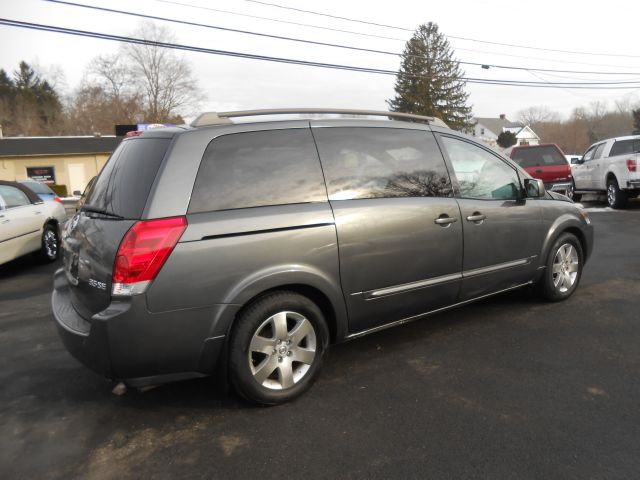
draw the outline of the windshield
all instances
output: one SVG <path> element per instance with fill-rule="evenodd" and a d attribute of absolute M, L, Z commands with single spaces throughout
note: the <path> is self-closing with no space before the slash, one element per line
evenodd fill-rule
<path fill-rule="evenodd" d="M 157 172 L 170 142 L 168 138 L 144 138 L 138 137 L 124 140 L 114 152 L 96 179 L 89 192 L 83 209 L 105 212 L 120 217 L 130 219 L 140 219 Z"/>
<path fill-rule="evenodd" d="M 563 154 L 553 145 L 548 145 L 544 146 L 519 148 L 514 148 L 512 154 L 512 160 L 519 164 L 523 168 L 540 166 L 561 165 L 567 165 L 567 162 Z"/>

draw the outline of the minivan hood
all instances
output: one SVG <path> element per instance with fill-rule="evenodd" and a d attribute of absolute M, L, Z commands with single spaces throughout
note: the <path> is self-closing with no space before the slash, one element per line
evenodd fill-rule
<path fill-rule="evenodd" d="M 565 201 L 567 202 L 574 203 L 571 199 L 564 195 L 554 191 L 547 190 L 547 193 L 555 200 Z"/>

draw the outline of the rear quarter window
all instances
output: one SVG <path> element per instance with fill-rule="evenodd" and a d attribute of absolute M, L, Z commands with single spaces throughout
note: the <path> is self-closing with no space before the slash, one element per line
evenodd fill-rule
<path fill-rule="evenodd" d="M 621 155 L 625 155 L 635 153 L 634 146 L 634 139 L 625 140 L 617 141 L 613 145 L 609 154 L 610 157 Z M 635 142 L 638 143 L 637 139 Z"/>
<path fill-rule="evenodd" d="M 567 163 L 563 154 L 553 145 L 548 145 L 537 147 L 513 148 L 512 159 L 523 168 L 532 167 L 537 167 L 553 165 L 566 165 Z"/>
<path fill-rule="evenodd" d="M 109 159 L 96 179 L 88 194 L 84 207 L 99 209 L 129 219 L 139 219 L 144 209 L 149 193 L 171 140 L 166 138 L 150 138 L 138 137 L 123 141 Z"/>
<path fill-rule="evenodd" d="M 194 213 L 254 207 L 327 201 L 326 189 L 315 145 L 309 129 L 286 129 L 238 133 L 226 135 L 216 138 L 210 143 L 205 151 L 196 179 L 189 208 L 189 213 Z"/>

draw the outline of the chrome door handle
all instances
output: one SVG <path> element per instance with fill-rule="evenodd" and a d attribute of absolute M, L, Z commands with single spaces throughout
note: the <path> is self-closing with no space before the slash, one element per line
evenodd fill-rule
<path fill-rule="evenodd" d="M 445 227 L 457 221 L 457 218 L 449 217 L 444 214 L 434 220 L 434 223 Z"/>
<path fill-rule="evenodd" d="M 39 215 L 43 212 L 39 211 L 36 211 L 35 210 L 34 215 Z"/>
<path fill-rule="evenodd" d="M 468 216 L 465 218 L 469 221 L 474 222 L 481 222 L 485 220 L 487 216 L 478 212 L 474 212 L 473 215 Z"/>

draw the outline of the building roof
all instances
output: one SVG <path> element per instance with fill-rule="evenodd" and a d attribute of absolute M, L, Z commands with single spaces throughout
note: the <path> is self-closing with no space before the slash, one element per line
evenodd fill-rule
<path fill-rule="evenodd" d="M 505 118 L 493 118 L 488 117 L 479 118 L 475 118 L 478 124 L 482 124 L 483 126 L 497 135 L 503 132 L 503 128 L 517 128 L 522 129 L 525 125 L 520 122 L 512 122 Z"/>
<path fill-rule="evenodd" d="M 0 157 L 15 156 L 46 155 L 61 155 L 110 153 L 114 151 L 121 141 L 123 137 L 109 136 L 103 136 L 99 137 L 91 136 L 60 136 L 58 137 L 6 137 L 0 139 Z"/>

